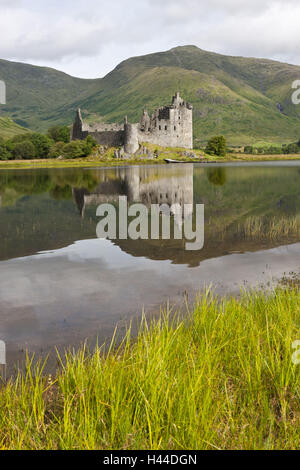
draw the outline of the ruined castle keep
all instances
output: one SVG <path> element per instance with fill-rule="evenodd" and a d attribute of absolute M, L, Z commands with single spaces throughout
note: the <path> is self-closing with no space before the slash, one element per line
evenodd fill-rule
<path fill-rule="evenodd" d="M 123 147 L 126 154 L 134 154 L 139 148 L 140 143 L 149 143 L 165 147 L 179 147 L 189 149 L 193 149 L 193 128 L 192 113 L 193 108 L 191 104 L 183 100 L 177 92 L 173 97 L 171 105 L 161 107 L 155 110 L 151 117 L 145 109 L 139 123 L 132 124 L 128 122 L 127 117 L 125 117 L 123 125 L 117 124 L 107 124 L 103 123 L 89 124 L 85 123 L 82 118 L 80 109 L 77 110 L 75 120 L 71 130 L 71 140 L 83 139 L 90 135 L 96 140 L 99 145 L 114 147 Z"/>

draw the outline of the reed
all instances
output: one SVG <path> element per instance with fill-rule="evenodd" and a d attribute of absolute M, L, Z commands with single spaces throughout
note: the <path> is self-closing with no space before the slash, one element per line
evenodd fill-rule
<path fill-rule="evenodd" d="M 199 296 L 192 311 L 188 311 L 184 317 L 164 311 L 157 320 L 142 319 L 138 335 L 133 339 L 130 328 L 121 344 L 117 346 L 116 335 L 108 347 L 102 346 L 90 352 L 85 348 L 60 358 L 61 365 L 55 377 L 44 375 L 44 364 L 34 365 L 29 361 L 26 375 L 18 374 L 17 378 L 1 386 L 0 395 L 0 448 L 5 449 L 294 449 L 299 447 L 300 433 L 300 367 L 292 362 L 292 343 L 300 337 L 299 326 L 300 294 L 298 289 L 279 288 L 271 292 L 242 292 L 241 298 L 217 299 L 209 289 Z"/>
<path fill-rule="evenodd" d="M 257 216 L 248 217 L 244 222 L 239 224 L 237 229 L 237 233 L 247 239 L 267 239 L 274 240 L 292 236 L 296 237 L 300 237 L 300 215 L 285 217 L 273 217 L 269 218 Z"/>

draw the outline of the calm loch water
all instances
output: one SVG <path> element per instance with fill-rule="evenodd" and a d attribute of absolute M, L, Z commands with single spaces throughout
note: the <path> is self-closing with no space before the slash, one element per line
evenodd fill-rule
<path fill-rule="evenodd" d="M 156 312 L 166 301 L 179 307 L 187 294 L 192 295 L 211 283 L 219 294 L 238 293 L 241 285 L 257 285 L 270 282 L 291 271 L 298 271 L 300 266 L 300 161 L 270 164 L 178 165 L 146 166 L 108 169 L 1 170 L 0 175 L 0 338 L 7 343 L 8 362 L 13 365 L 26 351 L 45 354 L 57 347 L 76 346 L 86 339 L 93 343 L 98 338 L 100 342 L 110 337 L 117 323 L 122 334 L 125 323 L 144 309 L 148 312 Z M 119 195 L 126 195 L 129 202 L 158 203 L 173 203 L 205 204 L 205 243 L 202 251 L 186 251 L 183 240 L 132 240 L 110 241 L 96 238 L 96 227 L 99 219 L 96 215 L 97 206 L 103 202 L 112 202 L 117 208 Z"/>

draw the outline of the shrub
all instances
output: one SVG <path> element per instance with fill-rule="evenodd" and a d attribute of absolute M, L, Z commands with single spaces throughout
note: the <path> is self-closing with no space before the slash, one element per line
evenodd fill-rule
<path fill-rule="evenodd" d="M 63 154 L 65 158 L 76 158 L 85 157 L 91 154 L 91 153 L 93 149 L 97 144 L 95 140 L 90 136 L 83 140 L 77 140 L 73 141 L 68 144 L 65 144 L 64 148 L 63 149 Z"/>

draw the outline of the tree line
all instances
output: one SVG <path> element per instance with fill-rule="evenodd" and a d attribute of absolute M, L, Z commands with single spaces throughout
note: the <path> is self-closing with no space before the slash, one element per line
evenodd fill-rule
<path fill-rule="evenodd" d="M 283 154 L 296 154 L 300 153 L 300 140 L 298 141 L 299 142 L 280 145 L 263 146 L 257 147 L 249 145 L 248 145 L 244 147 L 244 153 L 249 154 L 266 154 L 270 155 Z"/>
<path fill-rule="evenodd" d="M 70 141 L 70 130 L 68 126 L 54 126 L 49 129 L 47 134 L 35 133 L 28 132 L 23 134 L 18 135 L 6 140 L 0 137 L 0 160 L 11 160 L 34 159 L 56 158 L 60 157 L 67 158 L 77 158 L 89 156 L 98 143 L 90 136 L 83 140 Z"/>

